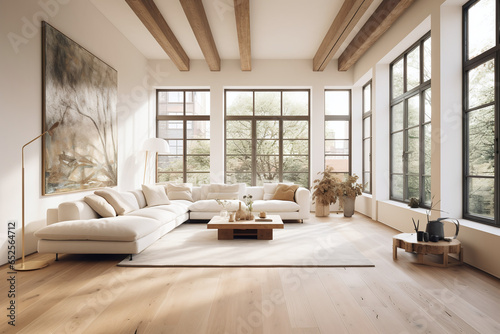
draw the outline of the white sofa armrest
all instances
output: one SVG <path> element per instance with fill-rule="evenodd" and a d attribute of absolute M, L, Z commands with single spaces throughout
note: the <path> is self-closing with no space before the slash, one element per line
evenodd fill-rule
<path fill-rule="evenodd" d="M 49 208 L 48 210 L 47 208 L 46 221 L 47 225 L 50 225 L 58 222 L 58 209 L 56 208 Z"/>
<path fill-rule="evenodd" d="M 82 200 L 77 201 L 63 202 L 58 207 L 58 221 L 78 220 L 82 220 L 98 218 L 100 217 L 87 203 Z"/>
<path fill-rule="evenodd" d="M 310 214 L 310 202 L 311 204 L 310 195 L 310 191 L 307 189 L 303 187 L 299 187 L 296 191 L 295 196 L 296 203 L 300 206 L 299 213 L 299 217 L 300 215 L 301 219 L 305 219 L 309 218 Z"/>

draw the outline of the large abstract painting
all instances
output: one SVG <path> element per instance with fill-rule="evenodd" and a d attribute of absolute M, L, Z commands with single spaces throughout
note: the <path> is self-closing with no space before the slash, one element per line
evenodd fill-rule
<path fill-rule="evenodd" d="M 51 136 L 45 134 L 43 142 L 43 195 L 86 190 L 117 185 L 117 141 L 116 118 L 117 90 L 117 71 L 47 23 L 43 21 L 43 121 L 44 131 L 59 121 L 58 126 Z"/>

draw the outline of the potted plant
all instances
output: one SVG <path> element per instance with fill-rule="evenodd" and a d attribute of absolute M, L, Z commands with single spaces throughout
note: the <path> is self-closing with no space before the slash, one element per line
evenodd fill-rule
<path fill-rule="evenodd" d="M 346 176 L 345 180 L 341 181 L 333 172 L 332 167 L 327 167 L 324 172 L 317 173 L 323 178 L 314 180 L 314 182 L 312 198 L 316 205 L 316 217 L 328 216 L 330 204 L 335 204 L 339 199 L 339 207 L 344 209 L 344 216 L 349 217 L 354 213 L 354 202 L 357 195 L 361 195 L 362 191 L 362 184 L 357 183 L 358 177 L 356 174 Z"/>

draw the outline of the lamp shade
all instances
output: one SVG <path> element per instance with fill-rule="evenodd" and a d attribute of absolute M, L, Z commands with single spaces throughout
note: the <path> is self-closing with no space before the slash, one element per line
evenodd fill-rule
<path fill-rule="evenodd" d="M 143 144 L 143 148 L 145 151 L 161 153 L 168 153 L 169 151 L 169 146 L 167 141 L 161 138 L 148 138 Z"/>

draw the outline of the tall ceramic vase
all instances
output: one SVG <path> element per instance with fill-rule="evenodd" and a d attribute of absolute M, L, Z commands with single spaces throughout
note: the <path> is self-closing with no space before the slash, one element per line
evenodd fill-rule
<path fill-rule="evenodd" d="M 355 206 L 355 197 L 352 198 L 345 196 L 343 198 L 343 208 L 344 216 L 346 217 L 350 217 L 354 214 Z"/>
<path fill-rule="evenodd" d="M 318 217 L 324 217 L 329 216 L 330 211 L 330 207 L 331 206 L 322 204 L 317 201 L 316 200 L 315 209 L 315 216 Z"/>

